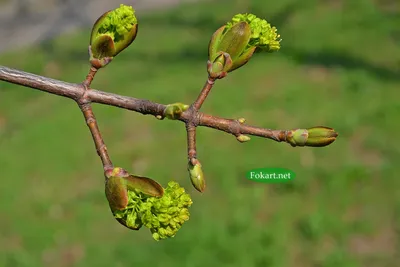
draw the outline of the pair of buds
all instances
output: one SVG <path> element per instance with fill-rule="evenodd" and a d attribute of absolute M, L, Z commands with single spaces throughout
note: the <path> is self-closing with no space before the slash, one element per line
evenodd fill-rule
<path fill-rule="evenodd" d="M 267 21 L 259 18 L 252 14 L 237 14 L 225 25 L 219 28 L 213 35 L 209 44 L 209 48 L 208 71 L 211 78 L 223 78 L 228 73 L 242 66 L 248 62 L 255 51 L 263 51 L 272 52 L 280 49 L 280 37 L 277 33 L 276 28 L 271 26 Z M 98 69 L 105 66 L 117 55 L 131 44 L 135 40 L 138 30 L 138 24 L 133 7 L 121 4 L 119 8 L 105 13 L 96 21 L 92 29 L 89 48 L 90 60 L 92 66 Z"/>

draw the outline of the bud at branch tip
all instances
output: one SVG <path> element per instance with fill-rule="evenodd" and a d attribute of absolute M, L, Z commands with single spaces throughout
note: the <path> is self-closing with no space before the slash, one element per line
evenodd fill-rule
<path fill-rule="evenodd" d="M 297 146 L 302 146 L 321 147 L 326 146 L 332 143 L 336 140 L 338 133 L 334 131 L 334 129 L 327 127 L 321 126 L 314 127 L 307 129 L 297 129 L 288 131 L 286 139 L 287 142 L 294 147 Z"/>
<path fill-rule="evenodd" d="M 117 55 L 131 44 L 136 37 L 138 28 L 137 20 L 135 16 L 135 12 L 132 7 L 121 4 L 119 8 L 106 12 L 95 22 L 91 33 L 89 51 L 90 57 L 90 61 L 93 67 L 100 68 L 105 66 Z"/>
<path fill-rule="evenodd" d="M 194 166 L 190 160 L 188 163 L 188 169 L 191 182 L 194 188 L 198 191 L 202 193 L 205 190 L 206 186 L 205 180 L 200 161 L 196 160 L 196 164 Z"/>

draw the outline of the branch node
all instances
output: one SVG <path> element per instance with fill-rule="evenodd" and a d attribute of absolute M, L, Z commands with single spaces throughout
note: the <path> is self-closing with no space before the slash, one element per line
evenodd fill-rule
<path fill-rule="evenodd" d="M 231 133 L 237 137 L 241 135 L 241 128 L 242 122 L 241 124 L 239 120 L 231 120 L 231 124 L 229 125 L 229 129 L 230 133 Z"/>
<path fill-rule="evenodd" d="M 87 87 L 83 84 L 82 85 L 84 89 L 82 94 L 79 98 L 75 100 L 81 108 L 82 107 L 86 106 L 91 103 L 90 98 L 89 96 Z M 89 107 L 90 109 L 90 106 Z"/>
<path fill-rule="evenodd" d="M 90 118 L 87 118 L 86 122 L 88 125 L 94 123 L 95 123 L 95 119 L 92 117 L 88 117 Z"/>
<path fill-rule="evenodd" d="M 106 154 L 108 151 L 108 150 L 105 144 L 103 144 L 97 149 L 96 149 L 99 156 L 100 156 L 101 151 L 104 151 Z"/>

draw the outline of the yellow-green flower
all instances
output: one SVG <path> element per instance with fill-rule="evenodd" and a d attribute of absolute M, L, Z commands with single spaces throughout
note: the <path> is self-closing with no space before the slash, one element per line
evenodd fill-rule
<path fill-rule="evenodd" d="M 113 213 L 116 219 L 131 229 L 139 229 L 143 226 L 149 228 L 154 239 L 158 241 L 170 237 L 174 237 L 177 232 L 181 227 L 183 223 L 189 219 L 189 211 L 188 209 L 192 203 L 190 196 L 185 192 L 184 188 L 180 187 L 178 183 L 171 181 L 165 189 L 162 197 L 152 197 L 136 190 L 128 190 L 128 203 L 125 209 L 121 210 L 114 210 Z"/>
<path fill-rule="evenodd" d="M 240 22 L 245 22 L 249 24 L 251 31 L 250 39 L 248 43 L 246 48 L 248 49 L 252 47 L 257 47 L 259 50 L 271 52 L 276 51 L 280 49 L 280 43 L 281 41 L 280 36 L 277 32 L 276 27 L 272 27 L 266 20 L 258 18 L 253 14 L 237 14 L 232 18 L 231 22 L 228 22 L 226 26 L 226 30 L 228 30 L 236 24 Z"/>

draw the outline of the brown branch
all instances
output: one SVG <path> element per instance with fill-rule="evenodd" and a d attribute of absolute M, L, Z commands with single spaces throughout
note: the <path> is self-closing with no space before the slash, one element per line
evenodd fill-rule
<path fill-rule="evenodd" d="M 201 91 L 198 97 L 190 107 L 188 111 L 185 115 L 187 116 L 186 123 L 187 138 L 188 154 L 188 158 L 190 162 L 193 166 L 198 162 L 197 158 L 196 143 L 196 127 L 199 122 L 195 120 L 199 118 L 195 116 L 198 112 L 206 99 L 214 84 L 215 79 L 208 77 L 208 78 Z M 185 116 L 181 117 L 185 119 Z"/>
<path fill-rule="evenodd" d="M 252 135 L 267 138 L 279 142 L 287 142 L 287 137 L 290 131 L 268 129 L 242 124 L 235 120 L 222 118 L 195 111 L 193 109 L 189 109 L 180 116 L 179 120 L 185 123 L 192 122 L 196 126 L 202 126 L 211 128 L 225 132 L 237 136 L 238 133 Z M 0 67 L 0 80 L 35 89 L 61 96 L 73 99 L 77 101 L 84 95 L 85 91 L 83 84 L 73 84 L 29 73 L 1 66 Z M 149 114 L 156 116 L 163 116 L 166 105 L 152 102 L 148 100 L 134 98 L 91 89 L 87 91 L 86 95 L 87 101 L 122 108 L 129 110 L 135 111 L 144 115 Z"/>
<path fill-rule="evenodd" d="M 88 76 L 87 74 L 86 78 L 83 83 L 84 88 L 89 88 L 98 70 L 98 69 L 92 66 L 89 71 Z"/>
<path fill-rule="evenodd" d="M 237 136 L 241 134 L 245 134 L 267 138 L 279 142 L 286 141 L 286 138 L 289 131 L 285 130 L 274 130 L 257 127 L 244 124 L 241 123 L 237 120 L 227 119 L 221 118 L 206 114 L 202 114 L 200 119 L 201 123 L 198 125 L 216 129 Z"/>
<path fill-rule="evenodd" d="M 87 125 L 89 128 L 93 138 L 97 152 L 102 161 L 103 167 L 104 170 L 111 169 L 113 166 L 107 151 L 107 149 L 102 137 L 100 131 L 98 127 L 97 122 L 91 107 L 90 104 L 86 103 L 87 104 L 80 104 L 79 106 L 86 120 Z"/>
<path fill-rule="evenodd" d="M 90 86 L 98 69 L 91 67 L 87 76 L 83 83 L 84 94 L 78 99 L 76 101 L 84 116 L 87 125 L 91 133 L 96 149 L 97 153 L 101 159 L 103 166 L 104 170 L 112 169 L 113 167 L 111 160 L 108 153 L 107 148 L 105 144 L 100 131 L 93 111 L 91 106 L 89 97 L 88 96 L 88 92 L 90 92 Z"/>
<path fill-rule="evenodd" d="M 188 153 L 188 158 L 192 165 L 195 165 L 196 163 L 197 152 L 196 149 L 196 127 L 191 123 L 187 123 L 186 126 L 187 135 Z"/>

